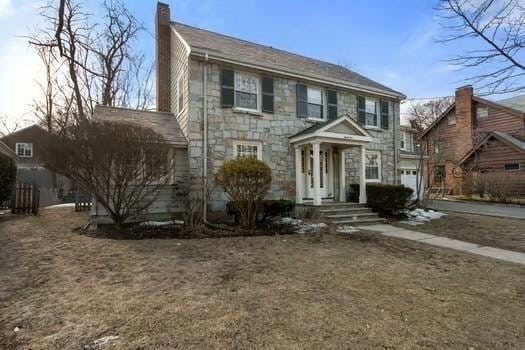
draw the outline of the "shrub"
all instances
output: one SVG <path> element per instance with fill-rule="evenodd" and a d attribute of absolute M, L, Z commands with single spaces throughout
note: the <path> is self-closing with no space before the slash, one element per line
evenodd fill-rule
<path fill-rule="evenodd" d="M 407 209 L 410 202 L 413 191 L 412 189 L 401 185 L 379 184 L 367 184 L 366 187 L 367 201 L 367 205 L 382 216 L 387 217 L 392 217 Z M 351 184 L 352 190 L 359 195 L 359 184 Z"/>
<path fill-rule="evenodd" d="M 16 164 L 14 160 L 6 156 L 0 155 L 0 203 L 9 200 L 16 180 Z"/>
<path fill-rule="evenodd" d="M 274 216 L 282 216 L 280 217 L 290 216 L 295 206 L 295 201 L 280 199 L 282 200 L 266 200 L 262 201 L 263 213 L 263 219 Z"/>
<path fill-rule="evenodd" d="M 226 162 L 219 170 L 216 176 L 217 183 L 223 187 L 230 200 L 230 209 L 239 215 L 239 222 L 242 226 L 250 228 L 255 224 L 261 203 L 270 188 L 272 179 L 271 174 L 271 169 L 263 162 L 251 157 L 243 157 Z"/>
<path fill-rule="evenodd" d="M 487 173 L 483 174 L 483 178 L 485 186 L 485 190 L 489 196 L 490 200 L 498 202 L 505 203 L 510 202 L 512 198 L 512 191 L 513 183 L 512 179 L 508 174 L 494 173 Z"/>
<path fill-rule="evenodd" d="M 360 188 L 359 184 L 350 184 L 349 190 L 347 194 L 347 201 L 350 202 L 355 202 L 355 203 L 359 202 L 359 188 Z"/>

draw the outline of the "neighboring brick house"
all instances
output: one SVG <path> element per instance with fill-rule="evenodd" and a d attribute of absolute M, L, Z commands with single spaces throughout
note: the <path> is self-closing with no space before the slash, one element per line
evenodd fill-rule
<path fill-rule="evenodd" d="M 525 196 L 525 96 L 521 96 L 496 102 L 490 101 L 474 95 L 471 85 L 456 89 L 455 101 L 421 136 L 427 146 L 429 159 L 428 183 L 443 184 L 445 194 L 462 194 L 465 179 L 467 175 L 489 172 L 496 172 L 507 175 L 512 184 L 512 190 L 516 196 Z"/>
<path fill-rule="evenodd" d="M 41 192 L 40 203 L 43 206 L 59 202 L 62 196 L 67 194 L 71 188 L 71 184 L 70 180 L 62 176 L 58 176 L 49 171 L 44 167 L 43 156 L 46 146 L 46 139 L 48 136 L 48 132 L 36 124 L 30 126 L 16 131 L 1 138 L 0 140 L 16 154 L 17 172 L 17 182 L 24 183 L 29 183 L 38 186 Z"/>
<path fill-rule="evenodd" d="M 259 158 L 271 167 L 273 180 L 269 197 L 276 199 L 295 199 L 297 203 L 319 205 L 327 201 L 345 201 L 350 183 L 361 183 L 360 201 L 365 202 L 365 182 L 399 183 L 398 165 L 399 159 L 399 102 L 406 97 L 401 93 L 340 66 L 171 21 L 169 6 L 158 2 L 156 19 L 157 77 L 157 111 L 171 113 L 173 122 L 183 135 L 176 140 L 185 142 L 187 159 L 177 165 L 187 167 L 187 186 L 190 198 L 206 196 L 211 210 L 223 210 L 227 201 L 225 194 L 213 185 L 214 175 L 225 160 L 245 155 Z"/>

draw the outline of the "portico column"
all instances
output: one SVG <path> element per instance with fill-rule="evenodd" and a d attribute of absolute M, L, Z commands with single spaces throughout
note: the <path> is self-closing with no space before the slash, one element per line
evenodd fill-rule
<path fill-rule="evenodd" d="M 314 183 L 313 194 L 313 204 L 320 207 L 322 200 L 321 202 L 320 183 L 320 143 L 312 143 L 313 149 L 313 170 L 312 168 L 313 174 Z"/>
<path fill-rule="evenodd" d="M 333 147 L 330 147 L 328 151 L 328 182 L 327 186 L 329 194 L 333 197 L 334 197 L 334 177 L 333 168 L 334 170 L 333 163 Z"/>
<path fill-rule="evenodd" d="M 303 196 L 304 190 L 303 185 L 302 162 L 302 160 L 301 147 L 297 146 L 295 148 L 295 163 L 296 185 L 296 203 L 298 204 L 302 204 L 303 202 Z"/>
<path fill-rule="evenodd" d="M 361 152 L 360 173 L 360 186 L 359 203 L 366 204 L 367 200 L 366 193 L 366 155 L 365 146 L 363 145 L 359 148 L 361 148 Z"/>
<path fill-rule="evenodd" d="M 339 168 L 340 172 L 339 181 L 340 186 L 339 191 L 339 201 L 344 202 L 346 202 L 346 173 L 345 158 L 345 154 L 344 150 L 341 150 L 340 153 Z"/>

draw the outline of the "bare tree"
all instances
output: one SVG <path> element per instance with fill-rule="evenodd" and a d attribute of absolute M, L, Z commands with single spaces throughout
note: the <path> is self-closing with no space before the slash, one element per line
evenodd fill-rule
<path fill-rule="evenodd" d="M 139 33 L 144 30 L 143 26 L 127 9 L 121 0 L 107 0 L 102 3 L 103 17 L 96 17 L 85 10 L 80 0 L 62 0 L 57 8 L 51 4 L 42 8 L 42 16 L 46 19 L 47 27 L 39 28 L 30 36 L 29 41 L 40 55 L 44 51 L 49 54 L 43 62 L 47 71 L 49 61 L 54 61 L 59 68 L 54 89 L 48 73 L 45 83 L 40 83 L 45 89 L 45 103 L 34 104 L 40 107 L 37 112 L 41 117 L 47 115 L 46 125 L 51 125 L 51 119 L 60 117 L 61 121 L 76 122 L 90 117 L 97 104 L 145 109 L 149 108 L 153 102 L 151 75 L 152 65 L 148 64 L 144 55 L 135 51 L 136 43 Z M 54 94 L 51 104 L 49 97 Z"/>
<path fill-rule="evenodd" d="M 446 33 L 440 42 L 463 41 L 475 41 L 480 48 L 467 51 L 450 60 L 451 63 L 475 71 L 468 80 L 477 86 L 479 94 L 496 94 L 525 91 L 525 57 L 522 52 L 525 47 L 525 3 L 521 0 L 481 0 L 477 1 L 467 0 L 441 0 L 438 12 L 442 22 L 442 27 Z"/>
<path fill-rule="evenodd" d="M 15 131 L 20 128 L 20 123 L 16 120 L 12 120 L 7 117 L 9 116 L 4 115 L 0 115 L 0 137 L 2 137 L 7 135 Z"/>
<path fill-rule="evenodd" d="M 437 166 L 443 163 L 445 156 L 444 147 L 439 147 L 439 145 L 429 145 L 421 139 L 423 132 L 429 127 L 450 107 L 453 102 L 453 97 L 443 97 L 445 98 L 434 99 L 419 103 L 411 103 L 407 112 L 407 118 L 412 128 L 416 129 L 416 135 L 415 149 L 417 156 L 416 175 L 416 201 L 425 203 L 428 199 L 432 190 L 435 186 L 435 181 L 436 177 L 428 175 L 426 181 L 426 190 L 422 189 L 425 169 L 429 173 Z M 423 198 L 420 197 L 423 192 Z"/>
<path fill-rule="evenodd" d="M 51 170 L 64 175 L 75 181 L 86 191 L 92 194 L 100 205 L 108 212 L 118 230 L 122 228 L 123 223 L 130 218 L 139 216 L 155 201 L 160 190 L 169 181 L 171 173 L 171 165 L 169 161 L 170 148 L 161 135 L 150 129 L 133 124 L 102 121 L 85 120 L 68 127 L 62 135 L 55 134 L 50 137 L 48 151 L 45 156 L 46 167 Z"/>

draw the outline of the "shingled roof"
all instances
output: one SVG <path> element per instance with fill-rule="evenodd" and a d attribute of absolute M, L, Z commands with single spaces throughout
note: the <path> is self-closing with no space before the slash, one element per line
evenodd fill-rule
<path fill-rule="evenodd" d="M 190 47 L 192 51 L 205 51 L 212 55 L 217 55 L 245 63 L 292 73 L 312 78 L 316 77 L 346 85 L 350 88 L 359 89 L 368 89 L 372 91 L 394 95 L 401 98 L 407 97 L 399 92 L 339 65 L 326 62 L 255 43 L 217 33 L 176 22 L 171 22 L 172 27 L 184 40 Z"/>
<path fill-rule="evenodd" d="M 164 112 L 158 112 L 144 111 L 132 109 L 114 107 L 97 105 L 93 114 L 93 118 L 100 120 L 137 124 L 138 125 L 149 128 L 162 135 L 166 141 L 171 144 L 183 147 L 187 147 L 187 141 L 175 117 L 172 113 Z"/>

